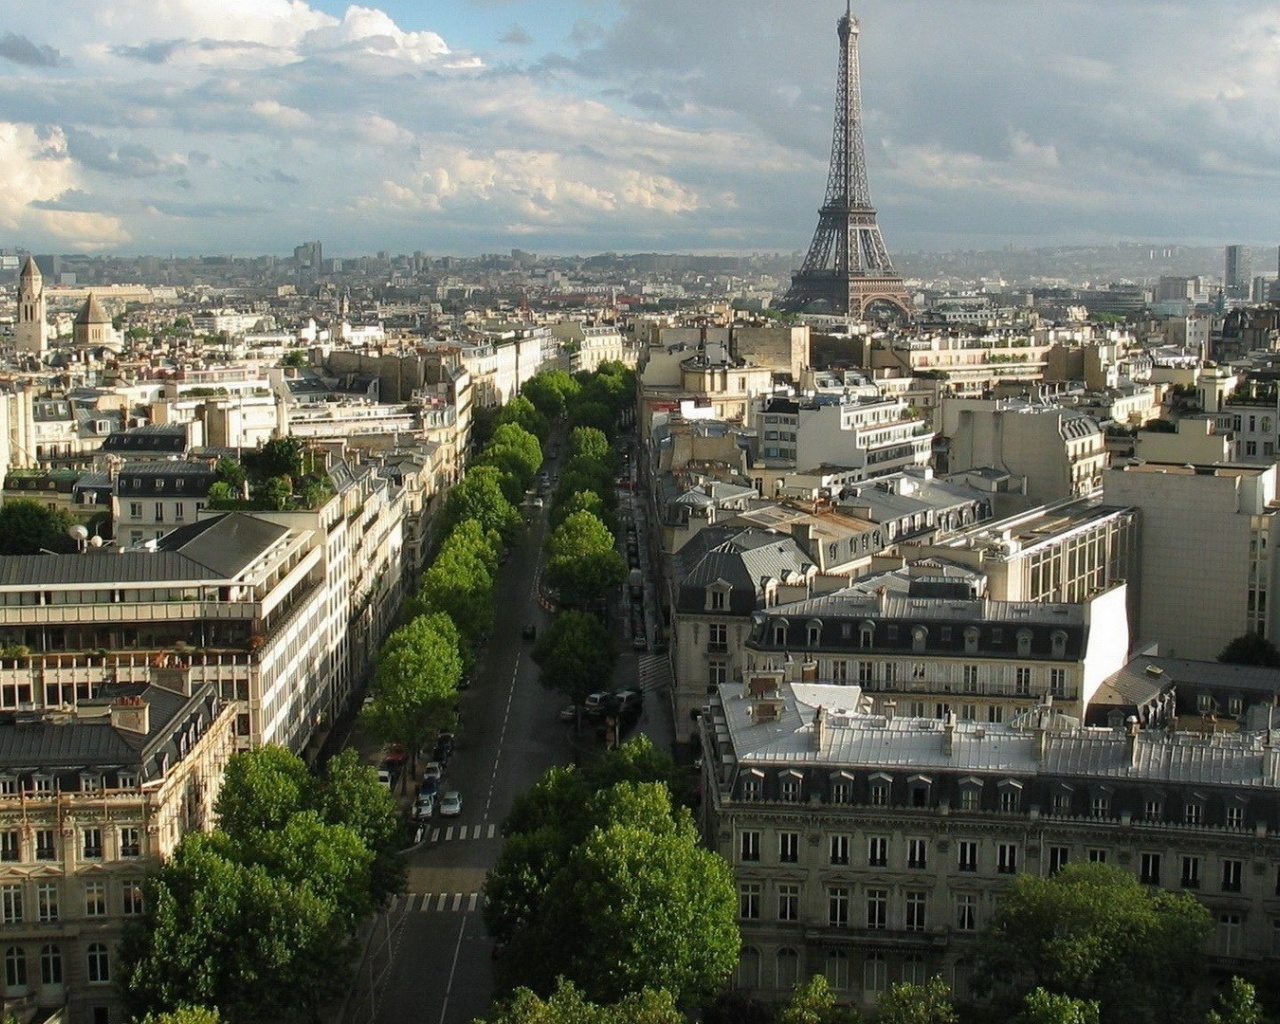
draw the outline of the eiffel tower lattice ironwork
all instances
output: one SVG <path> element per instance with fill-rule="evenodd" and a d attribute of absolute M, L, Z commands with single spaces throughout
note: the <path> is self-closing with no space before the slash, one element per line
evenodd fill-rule
<path fill-rule="evenodd" d="M 793 274 L 793 282 L 781 305 L 793 310 L 821 310 L 861 317 L 872 302 L 889 302 L 909 315 L 911 304 L 902 278 L 896 275 L 871 205 L 863 142 L 858 45 L 859 25 L 848 7 L 838 24 L 840 56 L 831 162 L 824 203 L 819 212 L 818 227 L 801 269 Z"/>

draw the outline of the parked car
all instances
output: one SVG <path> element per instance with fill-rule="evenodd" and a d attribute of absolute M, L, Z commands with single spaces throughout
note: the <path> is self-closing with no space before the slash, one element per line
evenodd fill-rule
<path fill-rule="evenodd" d="M 394 780 L 391 772 L 385 768 L 379 768 L 377 772 L 378 781 L 384 785 L 389 789 L 393 788 Z"/>
<path fill-rule="evenodd" d="M 437 783 L 442 779 L 443 773 L 443 766 L 437 759 L 427 762 L 424 768 L 423 782 L 432 781 Z"/>
<path fill-rule="evenodd" d="M 648 642 L 646 637 L 642 634 L 635 634 L 633 637 L 633 649 L 639 651 L 648 650 Z"/>
<path fill-rule="evenodd" d="M 460 794 L 456 791 L 446 791 L 440 801 L 440 813 L 442 817 L 455 817 L 461 815 L 462 803 Z"/>
<path fill-rule="evenodd" d="M 576 720 L 578 708 L 576 704 L 570 704 L 559 711 L 559 719 L 564 722 L 572 722 Z"/>
<path fill-rule="evenodd" d="M 438 737 L 435 746 L 433 754 L 434 759 L 445 765 L 451 757 L 455 748 L 455 738 L 453 733 L 447 732 L 441 732 Z"/>
<path fill-rule="evenodd" d="M 419 796 L 415 802 L 412 812 L 413 819 L 420 821 L 428 820 L 434 815 L 434 806 L 435 800 L 434 796 L 429 795 L 427 796 Z"/>
<path fill-rule="evenodd" d="M 644 699 L 644 693 L 638 689 L 624 688 L 616 691 L 614 696 L 618 712 L 622 714 L 637 712 L 643 707 Z"/>
<path fill-rule="evenodd" d="M 610 704 L 612 695 L 604 691 L 598 691 L 588 695 L 584 703 L 584 712 L 589 716 L 597 716 L 606 712 Z"/>
<path fill-rule="evenodd" d="M 525 642 L 533 642 L 536 638 L 536 626 L 533 624 L 527 624 L 523 627 L 522 638 Z"/>
<path fill-rule="evenodd" d="M 433 779 L 423 781 L 420 785 L 418 794 L 419 798 L 426 796 L 434 798 L 437 794 L 438 790 L 438 781 Z"/>
<path fill-rule="evenodd" d="M 537 509 L 542 509 L 544 506 L 544 500 L 540 497 L 535 497 L 531 502 L 532 508 Z"/>

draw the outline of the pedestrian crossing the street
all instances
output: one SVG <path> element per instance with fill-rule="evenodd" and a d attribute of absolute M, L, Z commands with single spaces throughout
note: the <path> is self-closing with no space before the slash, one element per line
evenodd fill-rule
<path fill-rule="evenodd" d="M 483 893 L 445 892 L 443 893 L 416 893 L 400 894 L 393 897 L 389 909 L 389 913 L 472 913 L 484 905 Z"/>
<path fill-rule="evenodd" d="M 481 824 L 476 825 L 440 826 L 431 828 L 427 841 L 431 843 L 488 839 L 497 839 L 497 824 Z"/>

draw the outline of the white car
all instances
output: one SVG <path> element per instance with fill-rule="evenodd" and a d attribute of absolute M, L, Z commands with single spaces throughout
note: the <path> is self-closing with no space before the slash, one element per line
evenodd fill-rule
<path fill-rule="evenodd" d="M 440 815 L 444 817 L 452 817 L 461 815 L 462 802 L 460 794 L 456 791 L 445 792 L 440 802 L 439 811 Z"/>
<path fill-rule="evenodd" d="M 414 805 L 412 814 L 414 819 L 418 821 L 423 821 L 428 820 L 433 816 L 434 810 L 434 798 L 428 795 L 418 797 Z"/>
<path fill-rule="evenodd" d="M 425 764 L 423 776 L 423 781 L 434 781 L 438 782 L 442 779 L 443 768 L 440 762 L 436 761 L 430 761 Z"/>

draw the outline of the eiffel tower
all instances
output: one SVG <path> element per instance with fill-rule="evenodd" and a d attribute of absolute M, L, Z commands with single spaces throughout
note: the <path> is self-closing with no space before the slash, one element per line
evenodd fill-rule
<path fill-rule="evenodd" d="M 848 8 L 838 23 L 840 56 L 831 161 L 824 203 L 820 210 L 817 229 L 801 269 L 793 274 L 792 284 L 781 304 L 786 310 L 842 313 L 861 318 L 871 302 L 888 302 L 909 315 L 912 307 L 902 278 L 896 275 L 871 204 L 863 143 L 858 50 L 859 23 Z"/>

